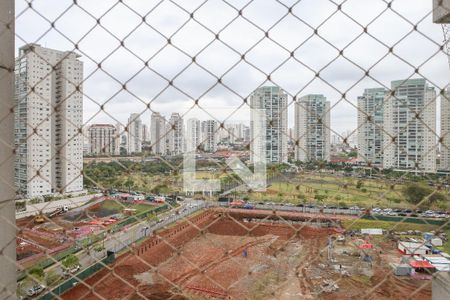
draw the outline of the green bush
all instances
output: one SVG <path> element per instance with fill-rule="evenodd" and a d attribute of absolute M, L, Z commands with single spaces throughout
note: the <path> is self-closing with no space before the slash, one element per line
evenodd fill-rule
<path fill-rule="evenodd" d="M 75 255 L 72 254 L 68 256 L 62 261 L 62 265 L 66 268 L 70 268 L 75 266 L 79 264 L 79 258 Z"/>

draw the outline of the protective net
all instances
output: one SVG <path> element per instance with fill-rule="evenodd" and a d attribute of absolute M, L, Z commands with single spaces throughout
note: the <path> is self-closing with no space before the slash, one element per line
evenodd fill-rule
<path fill-rule="evenodd" d="M 13 266 L 0 294 L 2 298 L 79 299 L 431 299 L 431 295 L 448 287 L 450 194 L 448 176 L 450 168 L 449 27 L 432 23 L 432 1 L 382 0 L 174 0 L 146 1 L 130 0 L 78 1 L 22 0 L 0 3 L 0 142 L 0 174 L 2 239 L 1 264 Z M 12 21 L 7 11 L 14 10 Z"/>

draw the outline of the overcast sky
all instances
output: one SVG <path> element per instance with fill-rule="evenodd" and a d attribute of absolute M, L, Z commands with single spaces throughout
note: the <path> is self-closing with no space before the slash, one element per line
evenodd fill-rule
<path fill-rule="evenodd" d="M 384 86 L 389 87 L 391 80 L 424 77 L 440 89 L 450 83 L 450 73 L 446 55 L 438 50 L 444 36 L 440 25 L 432 24 L 431 0 L 350 0 L 346 1 L 314 0 L 257 0 L 253 1 L 241 0 L 177 0 L 169 1 L 137 0 L 123 0 L 121 4 L 113 0 L 77 0 L 78 6 L 73 4 L 74 0 L 32 0 L 33 9 L 27 9 L 28 1 L 16 0 L 16 42 L 18 47 L 31 42 L 59 50 L 74 50 L 77 43 L 84 65 L 84 121 L 91 123 L 115 122 L 113 118 L 125 124 L 131 113 L 141 113 L 145 124 L 150 124 L 150 114 L 147 104 L 151 103 L 150 108 L 167 116 L 175 112 L 204 119 L 213 117 L 219 120 L 239 121 L 249 119 L 248 108 L 242 101 L 256 88 L 267 83 L 267 74 L 271 75 L 272 84 L 280 85 L 290 96 L 323 93 L 332 104 L 331 117 L 332 130 L 339 133 L 356 128 L 356 99 L 366 88 Z M 293 108 L 291 104 L 289 125 L 293 127 Z M 394 54 L 389 54 L 388 47 L 394 47 Z M 343 3 L 341 12 L 337 9 L 339 3 Z M 128 92 L 121 89 L 125 82 Z M 197 98 L 200 107 L 193 105 Z M 419 67 L 420 75 L 413 73 Z M 99 109 L 103 103 L 105 113 Z M 362 26 L 368 26 L 365 34 Z M 320 71 L 320 79 L 314 76 Z M 391 1 L 392 9 L 386 7 Z M 341 99 L 344 92 L 347 100 Z M 344 57 L 338 54 L 342 49 Z M 170 80 L 174 86 L 167 86 Z M 417 23 L 417 31 L 412 30 Z M 369 68 L 369 76 L 364 75 Z M 55 29 L 50 28 L 53 21 Z"/>

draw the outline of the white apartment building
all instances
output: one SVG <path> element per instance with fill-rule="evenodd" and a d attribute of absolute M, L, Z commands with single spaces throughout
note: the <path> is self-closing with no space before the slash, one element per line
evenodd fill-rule
<path fill-rule="evenodd" d="M 88 132 L 90 149 L 89 154 L 94 155 L 117 155 L 117 142 L 118 138 L 115 125 L 109 124 L 92 124 L 89 128 Z"/>
<path fill-rule="evenodd" d="M 245 125 L 241 123 L 236 123 L 234 124 L 227 124 L 225 125 L 226 137 L 228 140 L 229 144 L 234 144 L 239 141 L 242 142 L 244 138 L 244 133 Z"/>
<path fill-rule="evenodd" d="M 199 120 L 194 118 L 192 118 L 187 120 L 186 127 L 186 151 L 196 151 L 198 146 L 200 146 L 202 142 L 201 137 L 202 139 L 201 132 L 201 125 Z"/>
<path fill-rule="evenodd" d="M 142 122 L 140 118 L 140 114 L 134 113 L 132 114 L 131 114 L 128 120 L 127 129 L 127 139 L 128 151 L 127 149 L 128 154 L 137 153 L 143 152 L 142 151 Z"/>
<path fill-rule="evenodd" d="M 172 113 L 170 118 L 166 126 L 167 138 L 166 136 L 167 144 L 167 155 L 174 156 L 179 155 L 183 153 L 185 148 L 184 139 L 184 124 L 183 119 L 179 113 Z"/>
<path fill-rule="evenodd" d="M 203 150 L 206 152 L 216 152 L 217 150 L 217 145 L 219 141 L 218 128 L 219 130 L 219 124 L 217 121 L 213 120 L 206 120 L 201 123 L 202 134 L 202 138 L 201 141 L 203 146 Z"/>
<path fill-rule="evenodd" d="M 81 57 L 74 52 L 49 49 L 36 44 L 27 44 L 19 49 L 19 56 L 16 60 L 15 74 L 16 80 L 15 142 L 16 150 L 15 177 L 16 185 L 21 195 L 32 197 L 55 193 L 66 193 L 83 191 L 83 177 L 81 173 L 83 166 L 83 136 L 81 130 L 83 123 L 83 97 L 82 92 L 83 70 L 83 63 L 77 58 Z"/>
<path fill-rule="evenodd" d="M 124 145 L 122 146 L 122 136 L 124 133 L 122 124 L 119 122 L 117 122 L 115 126 L 115 155 L 120 155 L 121 153 L 121 147 L 126 146 Z M 127 149 L 127 147 L 124 147 L 124 149 Z"/>
<path fill-rule="evenodd" d="M 264 133 L 259 133 L 255 132 L 255 126 L 252 114 L 251 116 L 250 135 L 252 141 L 257 134 L 266 134 L 266 145 L 259 145 L 265 148 L 266 158 L 268 163 L 280 163 L 287 162 L 288 158 L 288 135 L 287 98 L 287 94 L 280 88 L 276 86 L 267 86 L 256 89 L 250 97 L 250 105 L 251 109 L 264 109 L 266 116 L 266 127 Z M 253 146 L 251 142 L 249 151 L 253 151 Z"/>
<path fill-rule="evenodd" d="M 150 133 L 149 126 L 145 124 L 143 124 L 142 127 L 142 142 L 149 142 L 150 140 Z"/>
<path fill-rule="evenodd" d="M 153 154 L 164 155 L 166 152 L 166 121 L 164 117 L 160 113 L 154 112 L 151 116 L 151 124 L 150 128 L 151 134 L 151 144 Z"/>
<path fill-rule="evenodd" d="M 250 127 L 245 125 L 244 124 L 243 133 L 243 139 L 244 143 L 249 143 L 251 138 L 250 129 Z"/>
<path fill-rule="evenodd" d="M 410 79 L 408 80 L 400 80 L 391 82 L 391 92 L 386 97 L 384 103 L 384 134 L 383 138 L 384 152 L 383 168 L 405 169 L 429 172 L 436 172 L 436 150 L 437 138 L 435 134 L 436 128 L 436 93 L 434 88 L 428 86 L 425 79 Z"/>
<path fill-rule="evenodd" d="M 295 147 L 295 159 L 301 161 L 316 161 L 320 160 L 329 162 L 330 158 L 331 135 L 330 132 L 330 103 L 325 96 L 318 94 L 311 94 L 300 98 L 295 103 L 294 141 Z"/>
<path fill-rule="evenodd" d="M 439 169 L 444 170 L 450 170 L 450 89 L 449 87 L 441 97 L 440 112 L 441 113 L 440 120 L 441 127 L 440 130 L 441 143 L 440 144 L 440 160 Z"/>
<path fill-rule="evenodd" d="M 384 124 L 383 109 L 383 103 L 386 96 L 387 90 L 383 88 L 368 88 L 370 89 L 365 89 L 363 95 L 358 98 L 358 130 L 357 135 L 358 143 L 358 161 L 375 166 L 382 166 L 383 160 L 383 128 Z"/>

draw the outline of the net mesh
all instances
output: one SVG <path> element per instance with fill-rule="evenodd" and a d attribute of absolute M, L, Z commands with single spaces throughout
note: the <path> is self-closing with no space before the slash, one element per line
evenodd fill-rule
<path fill-rule="evenodd" d="M 16 48 L 14 106 L 7 114 L 15 116 L 14 143 L 15 174 L 0 175 L 1 181 L 13 177 L 16 211 L 16 239 L 17 295 L 57 299 L 293 299 L 303 298 L 358 299 L 431 298 L 431 278 L 449 266 L 438 252 L 450 250 L 447 238 L 450 208 L 447 173 L 450 167 L 448 98 L 449 68 L 443 66 L 449 56 L 448 25 L 442 27 L 444 34 L 431 20 L 433 10 L 428 0 L 412 6 L 408 1 L 297 0 L 109 1 L 74 1 L 22 0 L 15 3 L 15 36 Z M 265 108 L 267 128 L 262 134 L 270 141 L 264 147 L 267 158 L 267 188 L 263 193 L 252 189 L 233 170 L 226 158 L 237 157 L 251 165 L 256 136 L 250 111 L 255 108 Z M 198 189 L 186 185 L 184 159 L 187 152 L 194 156 Z M 221 186 L 216 192 L 207 180 L 215 180 Z M 1 26 L 0 41 L 3 32 L 12 28 Z"/>

